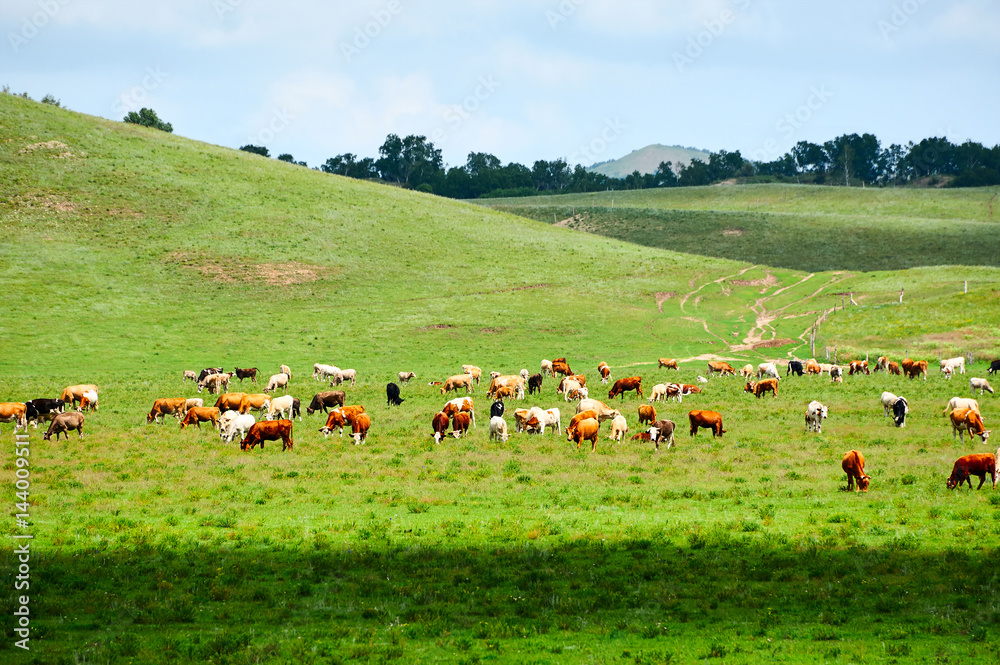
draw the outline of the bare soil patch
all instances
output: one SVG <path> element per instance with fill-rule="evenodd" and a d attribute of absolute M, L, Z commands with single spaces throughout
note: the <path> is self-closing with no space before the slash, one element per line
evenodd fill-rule
<path fill-rule="evenodd" d="M 678 295 L 674 290 L 670 292 L 656 292 L 655 295 L 656 302 L 659 312 L 662 313 L 662 307 L 663 303 L 672 298 Z"/>
<path fill-rule="evenodd" d="M 169 263 L 174 263 L 196 270 L 204 276 L 223 283 L 238 283 L 261 282 L 273 286 L 288 286 L 316 281 L 332 273 L 333 268 L 297 262 L 267 263 L 258 264 L 246 262 L 241 259 L 222 259 L 184 252 L 173 252 L 165 259 Z"/>
<path fill-rule="evenodd" d="M 729 280 L 730 284 L 737 286 L 772 286 L 778 283 L 778 279 L 773 274 L 767 273 L 766 277 L 752 280 Z"/>
<path fill-rule="evenodd" d="M 38 150 L 56 150 L 61 151 L 51 157 L 58 158 L 71 158 L 77 156 L 69 151 L 69 146 L 57 140 L 48 141 L 30 144 L 18 151 L 18 154 L 29 154 Z"/>
<path fill-rule="evenodd" d="M 722 235 L 727 236 L 742 236 L 744 232 L 742 229 L 725 229 L 722 231 Z"/>
<path fill-rule="evenodd" d="M 23 195 L 13 197 L 12 200 L 16 208 L 35 209 L 44 209 L 64 213 L 76 211 L 76 205 L 64 198 L 49 194 L 28 193 Z"/>

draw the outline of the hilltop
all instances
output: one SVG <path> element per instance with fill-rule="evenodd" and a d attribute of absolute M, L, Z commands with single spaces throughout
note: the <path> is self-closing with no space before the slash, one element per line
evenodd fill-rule
<path fill-rule="evenodd" d="M 593 165 L 587 170 L 618 178 L 624 177 L 638 170 L 641 174 L 650 174 L 655 172 L 661 162 L 669 161 L 673 163 L 676 172 L 682 165 L 686 165 L 696 158 L 706 162 L 710 152 L 678 146 L 666 146 L 659 144 L 652 144 L 643 148 L 638 149 L 618 159 Z"/>

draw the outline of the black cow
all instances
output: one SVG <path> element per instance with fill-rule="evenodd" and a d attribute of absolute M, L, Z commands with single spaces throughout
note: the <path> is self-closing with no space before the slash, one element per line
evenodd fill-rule
<path fill-rule="evenodd" d="M 236 378 L 239 378 L 241 383 L 243 379 L 250 378 L 253 384 L 257 383 L 256 379 L 258 370 L 258 368 L 242 368 L 234 367 L 234 371 Z"/>
<path fill-rule="evenodd" d="M 309 415 L 319 410 L 328 413 L 327 409 L 345 405 L 346 396 L 344 391 L 326 391 L 315 394 L 306 410 Z"/>
<path fill-rule="evenodd" d="M 291 419 L 297 416 L 301 421 L 300 400 L 293 397 L 293 403 L 292 412 L 290 418 Z"/>
<path fill-rule="evenodd" d="M 540 393 L 543 381 L 543 374 L 537 373 L 529 377 L 528 382 L 528 395 L 532 394 L 536 392 Z"/>
<path fill-rule="evenodd" d="M 906 399 L 900 396 L 894 403 L 892 408 L 893 410 L 893 419 L 896 426 L 901 427 L 905 426 L 905 418 L 908 411 L 908 404 Z"/>
<path fill-rule="evenodd" d="M 492 417 L 503 417 L 504 411 L 505 409 L 503 401 L 497 399 L 491 406 L 490 413 Z"/>
<path fill-rule="evenodd" d="M 65 403 L 60 399 L 39 398 L 25 402 L 26 408 L 26 418 L 28 422 L 33 424 L 37 428 L 38 421 L 50 421 L 54 419 L 56 414 L 64 412 L 65 407 Z"/>
<path fill-rule="evenodd" d="M 1000 371 L 1000 359 L 996 360 L 993 360 L 988 370 L 988 374 L 993 374 Z"/>
<path fill-rule="evenodd" d="M 400 398 L 400 391 L 399 386 L 395 383 L 390 383 L 386 385 L 387 402 L 387 406 L 393 405 L 397 406 L 401 405 L 404 400 Z"/>
<path fill-rule="evenodd" d="M 786 372 L 786 376 L 794 372 L 796 375 L 800 376 L 804 375 L 803 365 L 802 365 L 801 361 L 795 360 L 790 360 Z"/>
<path fill-rule="evenodd" d="M 218 374 L 223 372 L 223 367 L 209 367 L 211 368 L 206 368 L 201 371 L 198 378 L 198 382 L 199 384 L 204 381 L 205 378 L 213 374 Z"/>

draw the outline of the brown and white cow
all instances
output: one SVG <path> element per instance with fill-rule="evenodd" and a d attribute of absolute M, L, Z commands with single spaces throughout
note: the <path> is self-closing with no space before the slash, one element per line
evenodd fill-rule
<path fill-rule="evenodd" d="M 805 369 L 805 373 L 808 375 L 818 375 L 822 373 L 822 369 L 819 363 L 818 363 L 813 359 L 811 359 L 806 362 Z"/>
<path fill-rule="evenodd" d="M 873 370 L 876 373 L 882 371 L 888 371 L 889 360 L 887 356 L 878 357 L 876 365 Z"/>
<path fill-rule="evenodd" d="M 641 385 L 642 378 L 638 376 L 619 379 L 615 382 L 612 388 L 609 392 L 609 399 L 613 399 L 620 395 L 624 401 L 624 393 L 628 391 L 636 391 L 639 397 L 643 396 Z"/>
<path fill-rule="evenodd" d="M 957 432 L 960 441 L 964 443 L 964 433 L 968 431 L 971 441 L 974 436 L 979 436 L 982 442 L 986 443 L 991 431 L 985 429 L 983 421 L 979 412 L 971 408 L 960 408 L 952 411 L 949 415 L 953 428 L 953 441 Z"/>
<path fill-rule="evenodd" d="M 675 425 L 673 421 L 664 419 L 654 422 L 647 431 L 649 438 L 655 445 L 655 450 L 658 451 L 660 441 L 666 441 L 668 451 L 674 443 L 674 439 Z"/>
<path fill-rule="evenodd" d="M 472 426 L 476 428 L 476 421 L 473 401 L 471 397 L 460 397 L 451 400 L 444 405 L 441 411 L 451 417 L 457 412 L 466 412 L 470 414 Z"/>
<path fill-rule="evenodd" d="M 611 371 L 609 366 L 605 362 L 601 362 L 598 366 L 598 371 L 601 377 L 602 383 L 607 384 L 610 377 Z"/>
<path fill-rule="evenodd" d="M 354 439 L 356 445 L 363 444 L 366 440 L 368 432 L 371 426 L 371 417 L 366 413 L 359 413 L 354 418 L 352 424 L 352 436 Z"/>
<path fill-rule="evenodd" d="M 432 419 L 433 437 L 436 443 L 440 443 L 443 437 L 447 434 L 447 430 L 450 420 L 449 415 L 443 412 L 438 412 Z"/>
<path fill-rule="evenodd" d="M 271 441 L 281 439 L 283 444 L 282 451 L 293 449 L 293 423 L 289 420 L 277 420 L 275 421 L 261 421 L 254 424 L 240 444 L 241 450 L 252 450 L 258 443 L 263 450 L 265 441 Z"/>
<path fill-rule="evenodd" d="M 676 359 L 671 358 L 658 358 L 658 368 L 664 368 L 679 370 Z"/>
<path fill-rule="evenodd" d="M 5 402 L 0 404 L 0 423 L 5 422 L 11 422 L 15 424 L 14 433 L 16 434 L 19 429 L 27 429 L 27 408 L 26 404 L 18 402 Z"/>
<path fill-rule="evenodd" d="M 64 402 L 71 407 L 76 407 L 78 403 L 82 401 L 84 393 L 89 390 L 98 391 L 98 386 L 94 384 L 80 384 L 66 387 L 63 391 L 60 398 Z"/>
<path fill-rule="evenodd" d="M 925 360 L 920 360 L 918 361 L 911 361 L 911 364 L 907 367 L 904 366 L 904 370 L 908 378 L 912 380 L 918 376 L 922 375 L 924 382 L 927 378 L 928 362 Z"/>
<path fill-rule="evenodd" d="M 954 462 L 953 470 L 946 484 L 948 489 L 953 489 L 967 481 L 971 490 L 972 487 L 971 476 L 977 476 L 981 481 L 976 489 L 981 489 L 988 474 L 992 481 L 992 488 L 995 489 L 998 480 L 995 455 L 988 453 L 965 455 Z"/>
<path fill-rule="evenodd" d="M 180 420 L 186 411 L 187 405 L 187 399 L 182 397 L 180 398 L 164 398 L 156 399 L 152 408 L 147 417 L 147 423 L 162 422 L 165 415 L 173 415 Z"/>
<path fill-rule="evenodd" d="M 552 361 L 552 369 L 553 375 L 558 374 L 566 375 L 570 375 L 574 374 L 565 359 L 557 359 Z"/>
<path fill-rule="evenodd" d="M 689 412 L 690 434 L 692 437 L 696 435 L 699 428 L 707 428 L 712 430 L 713 434 L 713 438 L 722 436 L 727 431 L 723 429 L 722 417 L 718 412 L 706 410 L 694 410 Z"/>
<path fill-rule="evenodd" d="M 864 472 L 865 460 L 862 454 L 856 450 L 852 450 L 845 454 L 842 460 L 842 468 L 846 474 L 848 479 L 847 491 L 867 492 L 870 481 L 870 476 Z M 855 483 L 857 483 L 857 487 L 855 489 Z"/>
<path fill-rule="evenodd" d="M 775 379 L 765 379 L 755 383 L 751 382 L 746 383 L 744 391 L 745 393 L 749 392 L 754 394 L 759 399 L 765 392 L 771 392 L 775 398 L 777 397 L 778 381 Z"/>
<path fill-rule="evenodd" d="M 707 371 L 710 377 L 715 373 L 718 373 L 723 376 L 727 375 L 735 376 L 736 371 L 728 362 L 722 361 L 708 361 L 708 369 Z"/>
<path fill-rule="evenodd" d="M 453 429 L 452 434 L 457 438 L 467 434 L 471 421 L 469 413 L 460 411 L 452 415 L 452 425 Z"/>
<path fill-rule="evenodd" d="M 346 425 L 353 425 L 354 420 L 357 415 L 365 411 L 364 407 L 360 405 L 351 405 L 332 409 L 329 413 L 326 424 L 319 431 L 326 436 L 331 435 L 334 429 L 339 429 L 339 435 L 343 437 L 343 430 Z"/>

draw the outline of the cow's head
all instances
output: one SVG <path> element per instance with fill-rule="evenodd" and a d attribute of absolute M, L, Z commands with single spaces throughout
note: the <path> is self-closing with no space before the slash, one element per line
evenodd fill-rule
<path fill-rule="evenodd" d="M 862 475 L 858 482 L 858 486 L 861 491 L 866 492 L 868 489 L 870 481 L 870 475 Z"/>
<path fill-rule="evenodd" d="M 747 382 L 745 386 L 744 392 L 746 393 L 754 391 L 756 386 L 757 385 L 752 382 Z"/>
<path fill-rule="evenodd" d="M 946 485 L 949 490 L 954 489 L 959 483 L 959 482 L 954 474 L 947 481 Z"/>
<path fill-rule="evenodd" d="M 988 439 L 991 432 L 991 430 L 983 430 L 980 434 L 981 439 L 984 444 L 987 443 L 987 439 Z"/>
<path fill-rule="evenodd" d="M 325 436 L 328 436 L 332 434 L 332 429 L 326 426 L 323 426 L 317 430 Z"/>
<path fill-rule="evenodd" d="M 650 441 L 656 441 L 658 437 L 659 433 L 659 428 L 651 427 L 647 430 Z"/>

